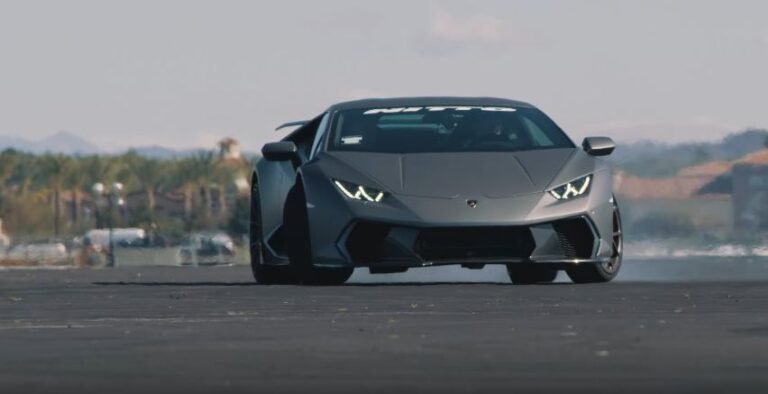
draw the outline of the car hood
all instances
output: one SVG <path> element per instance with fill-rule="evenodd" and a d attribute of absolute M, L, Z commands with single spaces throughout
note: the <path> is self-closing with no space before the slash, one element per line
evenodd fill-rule
<path fill-rule="evenodd" d="M 370 179 L 381 187 L 394 194 L 438 198 L 455 198 L 461 196 L 469 197 L 502 198 L 541 192 L 545 190 L 573 154 L 576 149 L 566 148 L 518 152 L 475 152 L 396 154 L 360 152 L 329 152 L 325 153 L 329 158 Z"/>

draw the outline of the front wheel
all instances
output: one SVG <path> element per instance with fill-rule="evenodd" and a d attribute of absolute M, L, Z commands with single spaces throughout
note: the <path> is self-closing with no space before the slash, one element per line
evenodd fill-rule
<path fill-rule="evenodd" d="M 342 285 L 351 277 L 354 268 L 337 268 L 315 267 L 312 263 L 312 251 L 310 241 L 310 231 L 306 200 L 301 183 L 297 183 L 288 193 L 284 209 L 284 224 L 286 248 L 291 268 L 297 273 L 299 282 L 306 285 Z"/>
<path fill-rule="evenodd" d="M 611 281 L 616 277 L 622 264 L 623 250 L 623 238 L 621 217 L 618 205 L 614 196 L 613 202 L 612 241 L 612 253 L 610 259 L 604 263 L 594 264 L 586 264 L 573 267 L 566 270 L 567 274 L 574 283 L 602 283 Z"/>
<path fill-rule="evenodd" d="M 261 209 L 257 179 L 254 176 L 252 189 L 250 219 L 250 255 L 252 272 L 253 276 L 257 283 L 262 284 L 294 284 L 298 282 L 295 272 L 289 267 L 267 265 L 263 263 L 261 227 Z"/>

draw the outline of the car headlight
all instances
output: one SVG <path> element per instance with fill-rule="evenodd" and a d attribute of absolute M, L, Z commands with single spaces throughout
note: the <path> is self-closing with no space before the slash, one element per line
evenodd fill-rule
<path fill-rule="evenodd" d="M 556 200 L 566 200 L 580 196 L 588 193 L 591 185 L 592 175 L 588 175 L 570 182 L 552 189 L 549 192 Z"/>
<path fill-rule="evenodd" d="M 385 194 L 383 191 L 373 188 L 337 180 L 333 180 L 333 182 L 340 191 L 347 197 L 351 199 L 372 202 L 379 202 L 384 198 Z"/>

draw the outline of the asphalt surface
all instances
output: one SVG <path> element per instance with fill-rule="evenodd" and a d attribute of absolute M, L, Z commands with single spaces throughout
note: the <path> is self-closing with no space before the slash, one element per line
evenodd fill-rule
<path fill-rule="evenodd" d="M 413 276 L 371 277 L 357 273 L 352 284 L 340 287 L 253 286 L 247 267 L 209 268 L 135 267 L 110 270 L 0 271 L 0 393 L 48 392 L 65 393 L 182 392 L 186 393 L 267 392 L 361 393 L 374 392 L 531 392 L 554 393 L 711 392 L 768 393 L 768 264 L 763 261 L 702 263 L 692 261 L 687 268 L 671 262 L 627 262 L 625 279 L 608 285 L 554 285 L 520 286 L 498 283 L 472 270 L 452 279 L 475 280 L 482 277 L 483 282 L 392 283 L 429 278 L 428 269 Z M 435 278 L 450 278 L 459 271 L 437 271 Z"/>

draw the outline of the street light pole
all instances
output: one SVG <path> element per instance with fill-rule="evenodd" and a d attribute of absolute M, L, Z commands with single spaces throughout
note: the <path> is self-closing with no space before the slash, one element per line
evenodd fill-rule
<path fill-rule="evenodd" d="M 108 267 L 115 267 L 116 265 L 114 250 L 114 203 L 117 202 L 122 206 L 122 198 L 120 197 L 120 193 L 123 189 L 123 184 L 119 182 L 114 182 L 108 191 L 102 182 L 98 182 L 91 187 L 95 195 L 98 199 L 107 198 L 107 203 L 108 247 L 108 251 L 107 255 L 108 261 L 107 263 Z"/>
<path fill-rule="evenodd" d="M 113 268 L 115 267 L 114 241 L 113 204 L 113 199 L 111 195 L 107 197 L 108 203 L 108 242 L 109 246 L 108 261 L 108 267 Z"/>

